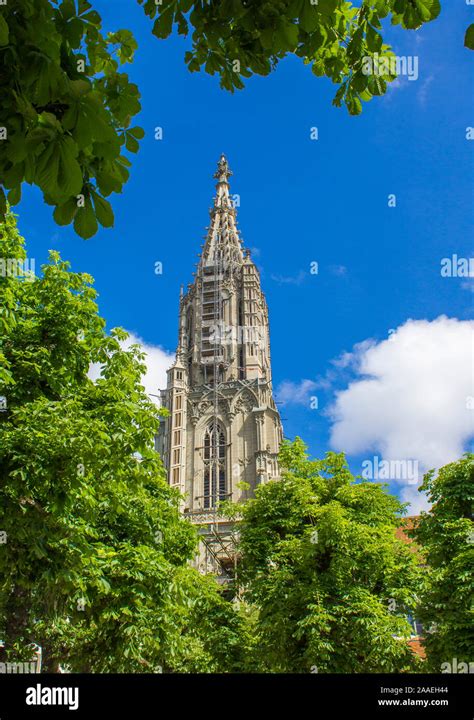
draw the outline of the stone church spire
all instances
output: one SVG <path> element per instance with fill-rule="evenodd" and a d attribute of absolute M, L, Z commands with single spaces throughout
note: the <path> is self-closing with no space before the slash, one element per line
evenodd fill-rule
<path fill-rule="evenodd" d="M 163 404 L 171 413 L 160 428 L 157 445 L 166 466 L 170 485 L 179 489 L 184 498 L 183 511 L 193 521 L 219 530 L 219 537 L 231 530 L 231 524 L 219 514 L 219 505 L 223 500 L 241 501 L 252 495 L 258 485 L 280 476 L 277 457 L 282 436 L 281 420 L 272 393 L 268 312 L 266 300 L 261 287 L 259 273 L 248 252 L 243 249 L 237 225 L 235 203 L 230 193 L 229 179 L 232 174 L 226 157 L 221 155 L 214 177 L 217 181 L 213 205 L 210 210 L 210 223 L 194 280 L 180 296 L 179 331 L 176 361 L 168 372 L 168 386 L 162 393 Z M 204 529 L 204 539 L 210 534 Z"/>
<path fill-rule="evenodd" d="M 212 265 L 217 261 L 242 263 L 243 255 L 236 220 L 236 210 L 234 202 L 230 195 L 229 177 L 233 174 L 229 167 L 226 157 L 222 154 L 217 166 L 217 170 L 213 176 L 217 181 L 214 203 L 210 210 L 210 224 L 204 249 L 201 259 L 200 267 Z"/>

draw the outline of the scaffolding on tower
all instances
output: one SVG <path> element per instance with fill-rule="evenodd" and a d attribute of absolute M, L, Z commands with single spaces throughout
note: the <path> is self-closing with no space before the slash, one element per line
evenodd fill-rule
<path fill-rule="evenodd" d="M 230 520 L 219 516 L 219 503 L 230 497 L 227 455 L 228 449 L 224 435 L 221 431 L 219 412 L 219 398 L 226 365 L 225 340 L 227 333 L 224 308 L 223 285 L 226 274 L 232 279 L 234 272 L 235 258 L 229 252 L 227 241 L 229 233 L 227 213 L 219 211 L 229 207 L 217 209 L 214 219 L 212 251 L 203 265 L 201 280 L 201 357 L 204 361 L 204 381 L 212 385 L 212 414 L 210 442 L 209 447 L 204 446 L 204 509 L 209 510 L 214 516 L 212 523 L 202 527 L 199 533 L 206 553 L 205 566 L 211 565 L 218 575 L 221 582 L 228 582 L 235 577 L 237 532 Z M 203 325 L 212 319 L 213 324 L 209 327 Z M 210 343 L 210 327 L 214 335 Z"/>

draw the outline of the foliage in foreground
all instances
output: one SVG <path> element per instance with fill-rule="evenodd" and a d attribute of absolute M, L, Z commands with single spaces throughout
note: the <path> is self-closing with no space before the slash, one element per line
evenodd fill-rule
<path fill-rule="evenodd" d="M 132 60 L 137 45 L 130 31 L 122 30 L 104 35 L 101 30 L 101 17 L 86 0 L 52 0 L 23 0 L 2 5 L 0 9 L 0 91 L 2 98 L 2 135 L 0 143 L 0 185 L 7 189 L 10 206 L 20 202 L 22 182 L 26 182 L 40 187 L 46 202 L 54 207 L 54 220 L 62 226 L 74 222 L 76 233 L 85 238 L 95 235 L 99 223 L 105 227 L 113 226 L 113 211 L 106 197 L 120 192 L 129 175 L 130 162 L 123 154 L 124 148 L 132 152 L 138 151 L 138 140 L 144 136 L 142 128 L 130 126 L 132 119 L 140 110 L 138 88 L 119 67 Z M 5 194 L 0 186 L 0 214 L 6 211 Z"/>
<path fill-rule="evenodd" d="M 394 57 L 389 46 L 383 42 L 382 21 L 386 18 L 408 30 L 414 30 L 437 17 L 441 8 L 439 0 L 366 0 L 354 3 L 346 0 L 226 0 L 212 3 L 193 2 L 193 0 L 166 0 L 157 6 L 154 0 L 139 0 L 148 16 L 155 19 L 153 33 L 160 38 L 168 37 L 176 23 L 179 33 L 186 35 L 192 27 L 192 49 L 186 53 L 185 58 L 191 71 L 198 71 L 203 67 L 207 73 L 219 75 L 222 87 L 232 91 L 244 87 L 243 80 L 255 74 L 269 75 L 286 55 L 294 54 L 308 64 L 315 75 L 328 77 L 339 87 L 333 103 L 339 107 L 343 102 L 351 114 L 360 114 L 362 107 L 361 102 L 385 93 L 387 84 L 394 79 L 395 74 L 388 72 L 370 75 L 363 74 L 364 58 L 376 56 L 380 59 Z"/>
<path fill-rule="evenodd" d="M 438 474 L 431 472 L 426 475 L 421 489 L 426 491 L 432 506 L 430 513 L 422 513 L 417 527 L 412 534 L 423 550 L 429 570 L 428 582 L 420 599 L 418 615 L 428 631 L 424 643 L 426 648 L 428 664 L 432 671 L 440 673 L 445 662 L 453 665 L 453 661 L 468 663 L 474 660 L 474 611 L 473 604 L 474 582 L 474 532 L 473 513 L 474 491 L 474 454 L 468 453 L 460 460 L 442 467 Z"/>
<path fill-rule="evenodd" d="M 2 98 L 2 118 L 0 130 L 0 219 L 4 216 L 8 202 L 14 206 L 20 201 L 23 182 L 39 186 L 46 202 L 54 207 L 54 220 L 60 225 L 74 224 L 74 229 L 83 239 L 95 235 L 99 224 L 110 228 L 115 220 L 108 197 L 113 193 L 120 193 L 129 176 L 130 161 L 123 151 L 137 152 L 144 130 L 131 124 L 141 107 L 139 89 L 121 69 L 124 64 L 132 62 L 137 45 L 130 30 L 122 29 L 104 34 L 100 15 L 89 0 L 24 0 L 0 5 L 0 91 Z M 268 75 L 288 53 L 300 57 L 317 76 L 326 76 L 339 86 L 333 102 L 338 106 L 345 105 L 351 114 L 361 113 L 362 102 L 385 93 L 388 83 L 397 76 L 393 66 L 383 64 L 396 58 L 383 39 L 382 21 L 386 18 L 407 29 L 415 29 L 439 16 L 440 0 L 366 0 L 356 5 L 344 0 L 226 0 L 206 3 L 189 0 L 138 0 L 153 23 L 154 36 L 166 39 L 177 26 L 178 33 L 186 35 L 192 29 L 192 45 L 184 57 L 191 72 L 200 70 L 219 75 L 223 89 L 243 88 L 243 80 L 255 74 Z M 364 74 L 365 58 L 375 59 L 380 72 Z M 473 46 L 473 25 L 466 35 L 466 45 Z"/>
<path fill-rule="evenodd" d="M 56 670 L 61 663 L 74 671 L 109 672 L 245 672 L 409 672 L 418 664 L 406 642 L 411 632 L 405 616 L 416 614 L 430 630 L 425 639 L 429 668 L 437 673 L 444 662 L 468 662 L 472 657 L 473 455 L 427 475 L 423 487 L 433 504 L 432 512 L 423 514 L 414 534 L 420 549 L 418 553 L 395 537 L 403 506 L 379 484 L 354 481 L 341 454 L 328 453 L 324 460 L 310 460 L 301 439 L 284 445 L 281 452 L 282 479 L 258 488 L 257 497 L 237 509 L 242 514 L 238 601 L 230 604 L 212 577 L 203 577 L 188 565 L 196 546 L 195 530 L 179 515 L 179 498 L 166 483 L 163 467 L 152 445 L 160 417 L 141 385 L 144 361 L 139 348 L 122 349 L 123 330 L 105 334 L 105 324 L 98 314 L 91 276 L 73 273 L 55 252 L 39 278 L 5 272 L 5 258 L 24 259 L 26 254 L 11 213 L 0 232 L 0 398 L 6 397 L 6 409 L 0 413 L 0 637 L 6 644 L 4 660 L 15 662 L 31 658 L 31 642 L 42 645 L 45 670 Z M 101 377 L 94 383 L 88 375 L 91 362 L 102 365 Z"/>
<path fill-rule="evenodd" d="M 70 272 L 67 264 L 53 253 L 40 278 L 0 276 L 0 396 L 6 397 L 7 409 L 0 413 L 0 637 L 6 643 L 6 661 L 29 659 L 29 643 L 42 645 L 45 670 L 55 670 L 61 663 L 74 671 L 115 672 L 149 672 L 159 667 L 164 670 L 205 671 L 238 667 L 242 642 L 237 640 L 242 624 L 215 584 L 187 565 L 197 546 L 194 528 L 180 516 L 177 495 L 166 483 L 163 467 L 153 443 L 160 416 L 139 382 L 145 366 L 138 346 L 123 351 L 119 341 L 127 335 L 119 329 L 107 335 L 97 309 L 90 276 Z M 0 259 L 26 256 L 11 213 L 0 230 Z M 91 362 L 102 364 L 102 375 L 95 383 L 87 376 Z"/>
<path fill-rule="evenodd" d="M 259 487 L 255 497 L 245 505 L 241 530 L 242 569 L 241 576 L 247 600 L 258 608 L 257 645 L 260 665 L 266 672 L 406 672 L 416 668 L 417 661 L 407 643 L 411 632 L 406 616 L 416 607 L 416 595 L 422 579 L 417 557 L 406 545 L 395 537 L 402 507 L 396 498 L 388 494 L 380 484 L 355 481 L 348 469 L 343 455 L 328 453 L 325 460 L 309 460 L 303 442 L 297 439 L 284 445 L 281 452 L 282 479 Z"/>

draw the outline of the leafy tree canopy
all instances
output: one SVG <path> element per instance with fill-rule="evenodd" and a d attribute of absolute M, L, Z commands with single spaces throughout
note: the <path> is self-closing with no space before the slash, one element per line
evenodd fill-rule
<path fill-rule="evenodd" d="M 262 667 L 272 672 L 404 672 L 416 667 L 416 659 L 408 645 L 410 630 L 406 617 L 415 606 L 421 575 L 416 555 L 394 535 L 403 506 L 379 484 L 355 481 L 348 469 L 343 455 L 328 453 L 324 460 L 309 460 L 302 440 L 284 444 L 281 454 L 282 478 L 258 488 L 255 499 L 250 500 L 244 508 L 241 529 L 241 579 L 247 600 L 257 607 L 257 653 Z"/>
<path fill-rule="evenodd" d="M 101 31 L 101 18 L 88 0 L 22 0 L 21 3 L 10 2 L 0 7 L 0 91 L 2 98 L 2 113 L 0 133 L 0 184 L 7 190 L 9 203 L 14 206 L 20 201 L 22 182 L 38 185 L 46 202 L 55 207 L 54 218 L 60 226 L 73 222 L 76 233 L 85 238 L 95 235 L 99 223 L 105 227 L 112 227 L 114 218 L 108 195 L 120 192 L 129 175 L 130 162 L 123 154 L 123 148 L 136 153 L 143 129 L 132 126 L 133 117 L 140 111 L 139 90 L 119 68 L 132 60 L 137 45 L 130 31 L 122 30 L 104 35 Z M 6 212 L 5 192 L 0 187 L 0 212 Z"/>
<path fill-rule="evenodd" d="M 55 252 L 39 277 L 0 272 L 0 396 L 6 398 L 6 407 L 0 414 L 0 637 L 5 643 L 8 661 L 30 658 L 32 641 L 42 646 L 45 669 L 54 670 L 61 663 L 74 671 L 135 672 L 162 670 L 200 671 L 239 668 L 244 623 L 221 594 L 215 581 L 203 577 L 187 563 L 196 550 L 196 530 L 179 514 L 179 496 L 168 486 L 160 458 L 153 448 L 160 415 L 140 384 L 145 362 L 138 346 L 123 350 L 119 341 L 127 336 L 121 329 L 106 335 L 104 321 L 98 314 L 91 276 L 73 273 Z M 10 213 L 0 231 L 0 261 L 25 258 L 25 249 Z M 91 363 L 101 363 L 102 375 L 95 383 L 87 376 Z"/>
<path fill-rule="evenodd" d="M 138 88 L 120 68 L 132 60 L 137 46 L 131 32 L 124 28 L 104 35 L 101 29 L 101 17 L 90 0 L 24 0 L 0 5 L 0 90 L 2 97 L 2 118 L 0 124 L 0 217 L 5 216 L 7 198 L 12 206 L 20 201 L 23 181 L 40 187 L 46 202 L 54 207 L 54 218 L 59 225 L 74 223 L 75 231 L 84 239 L 96 234 L 99 225 L 110 228 L 115 220 L 108 197 L 121 191 L 129 175 L 130 161 L 123 151 L 136 152 L 145 131 L 132 123 L 141 106 Z M 286 55 L 292 53 L 303 59 L 317 76 L 326 76 L 339 86 L 333 104 L 346 106 L 351 114 L 361 113 L 362 102 L 384 93 L 387 85 L 396 75 L 392 65 L 379 63 L 380 73 L 364 74 L 365 57 L 394 58 L 390 48 L 383 42 L 382 25 L 384 18 L 411 30 L 437 17 L 440 10 L 440 0 L 366 0 L 355 5 L 345 0 L 223 0 L 208 2 L 188 0 L 138 0 L 153 23 L 153 33 L 159 38 L 167 38 L 175 28 L 184 36 L 192 29 L 192 47 L 184 56 L 190 70 L 219 74 L 222 87 L 232 91 L 254 74 L 268 75 Z M 472 46 L 473 25 L 466 35 L 466 44 Z"/>
<path fill-rule="evenodd" d="M 418 525 L 412 534 L 424 551 L 428 568 L 427 582 L 418 613 L 427 631 L 425 641 L 428 663 L 434 672 L 441 672 L 443 663 L 453 663 L 455 657 L 459 663 L 472 661 L 474 645 L 473 579 L 474 575 L 474 531 L 473 514 L 474 492 L 474 454 L 466 454 L 463 458 L 440 469 L 437 475 L 433 472 L 427 474 L 420 489 L 426 491 L 432 506 L 430 513 L 422 513 Z"/>
<path fill-rule="evenodd" d="M 244 87 L 243 79 L 255 74 L 268 75 L 286 55 L 292 53 L 303 59 L 317 76 L 326 76 L 339 86 L 333 103 L 339 107 L 343 102 L 351 114 L 360 114 L 362 106 L 360 102 L 385 93 L 387 83 L 397 76 L 389 71 L 366 76 L 363 71 L 363 59 L 377 54 L 380 59 L 393 57 L 389 46 L 383 42 L 381 22 L 385 17 L 407 29 L 415 29 L 437 17 L 440 11 L 440 0 L 366 0 L 354 3 L 344 0 L 228 0 L 206 3 L 189 0 L 165 0 L 156 4 L 154 0 L 139 0 L 148 15 L 155 20 L 152 32 L 159 38 L 169 37 L 175 23 L 180 34 L 187 35 L 190 25 L 193 29 L 192 50 L 187 52 L 185 58 L 191 72 L 204 68 L 207 73 L 220 75 L 222 87 L 231 90 Z"/>
<path fill-rule="evenodd" d="M 324 460 L 310 460 L 301 439 L 283 445 L 281 452 L 282 479 L 260 487 L 255 497 L 236 509 L 241 535 L 236 604 L 229 603 L 212 577 L 203 577 L 188 564 L 196 548 L 196 531 L 179 515 L 179 498 L 166 482 L 163 467 L 153 445 L 160 415 L 140 384 L 145 363 L 138 347 L 122 349 L 123 330 L 106 334 L 90 276 L 71 272 L 56 252 L 37 278 L 12 260 L 24 261 L 27 253 L 10 212 L 0 232 L 0 638 L 6 642 L 7 660 L 30 659 L 32 642 L 42 645 L 45 669 L 54 670 L 60 663 L 75 671 L 113 671 L 236 672 L 252 670 L 267 672 L 405 672 L 418 667 L 407 642 L 411 630 L 405 618 L 415 611 L 430 631 L 425 638 L 429 667 L 438 673 L 443 662 L 469 661 L 472 644 L 472 568 L 474 560 L 472 512 L 474 461 L 473 454 L 426 476 L 423 487 L 433 504 L 432 512 L 423 514 L 413 535 L 421 549 L 418 553 L 394 536 L 404 507 L 378 483 L 355 481 L 342 455 L 328 453 Z M 91 362 L 102 365 L 101 377 L 94 383 L 88 375 Z M 419 568 L 421 552 L 426 568 Z"/>

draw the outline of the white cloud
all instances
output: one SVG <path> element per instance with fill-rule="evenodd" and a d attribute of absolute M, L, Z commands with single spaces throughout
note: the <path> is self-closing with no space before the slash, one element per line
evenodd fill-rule
<path fill-rule="evenodd" d="M 282 405 L 297 404 L 305 405 L 309 406 L 310 402 L 310 395 L 311 391 L 317 388 L 318 384 L 312 380 L 304 379 L 297 383 L 290 381 L 282 381 L 275 392 L 278 403 Z"/>
<path fill-rule="evenodd" d="M 408 78 L 401 75 L 391 82 L 387 82 L 387 89 L 385 94 L 381 97 L 381 101 L 385 103 L 390 103 L 396 91 L 405 89 L 409 85 Z"/>
<path fill-rule="evenodd" d="M 426 494 L 419 491 L 417 486 L 404 486 L 401 491 L 400 496 L 400 500 L 405 503 L 410 503 L 407 512 L 408 515 L 418 515 L 423 511 L 429 510 L 430 506 Z"/>
<path fill-rule="evenodd" d="M 305 279 L 307 274 L 304 270 L 300 270 L 297 275 L 293 276 L 285 276 L 277 274 L 272 274 L 270 278 L 279 284 L 287 284 L 300 285 Z"/>
<path fill-rule="evenodd" d="M 346 275 L 347 271 L 347 267 L 343 265 L 329 265 L 329 270 L 333 275 L 340 276 Z"/>
<path fill-rule="evenodd" d="M 133 333 L 130 333 L 128 338 L 123 342 L 120 343 L 123 349 L 127 349 L 134 344 L 139 344 L 146 355 L 145 362 L 147 370 L 141 381 L 144 386 L 147 393 L 154 395 L 159 395 L 159 390 L 166 388 L 167 381 L 166 372 L 174 362 L 175 356 L 159 346 L 149 344 Z M 89 368 L 89 377 L 95 381 L 100 376 L 100 365 L 96 363 Z M 159 399 L 151 396 L 151 400 L 159 404 Z"/>
<path fill-rule="evenodd" d="M 417 459 L 421 475 L 430 468 L 438 468 L 460 457 L 467 448 L 468 441 L 474 437 L 474 411 L 467 409 L 467 398 L 473 395 L 473 339 L 474 323 L 441 316 L 432 322 L 424 320 L 409 320 L 382 342 L 366 341 L 355 347 L 351 359 L 351 366 L 358 376 L 347 388 L 336 393 L 336 399 L 330 411 L 332 447 L 350 454 L 378 452 L 386 459 L 402 460 Z M 413 501 L 412 512 L 418 511 L 423 500 L 414 486 L 404 485 L 401 490 L 402 501 Z M 348 359 L 345 353 L 343 365 L 347 367 Z"/>
<path fill-rule="evenodd" d="M 434 79 L 434 75 L 430 75 L 423 81 L 417 95 L 418 101 L 421 106 L 425 107 L 427 101 L 428 93 L 429 88 Z"/>

